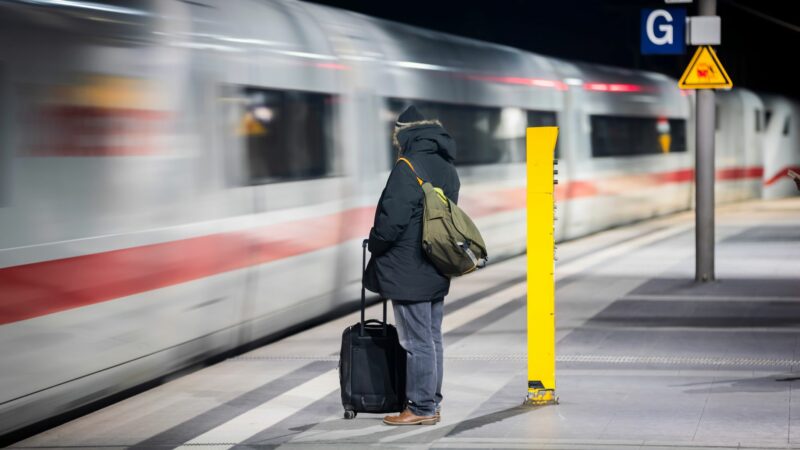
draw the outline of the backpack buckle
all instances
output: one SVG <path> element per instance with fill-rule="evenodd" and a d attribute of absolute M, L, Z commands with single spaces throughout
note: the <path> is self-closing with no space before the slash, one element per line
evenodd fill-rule
<path fill-rule="evenodd" d="M 456 242 L 456 243 L 468 257 L 471 261 L 475 269 L 477 269 L 485 267 L 487 262 L 488 258 L 478 258 L 470 248 L 472 241 L 466 238 L 465 242 Z"/>
<path fill-rule="evenodd" d="M 473 252 L 469 248 L 470 241 L 466 239 L 466 242 L 457 242 L 457 245 L 461 248 L 471 261 L 474 267 L 478 267 L 479 261 Z"/>

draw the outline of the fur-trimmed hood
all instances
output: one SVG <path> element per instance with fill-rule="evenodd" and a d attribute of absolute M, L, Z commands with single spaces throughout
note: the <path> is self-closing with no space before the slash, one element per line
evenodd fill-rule
<path fill-rule="evenodd" d="M 456 147 L 453 139 L 438 120 L 422 120 L 424 121 L 411 122 L 395 128 L 392 137 L 393 145 L 404 155 L 409 155 L 419 151 L 438 153 L 446 160 L 451 161 L 455 160 L 456 154 Z"/>

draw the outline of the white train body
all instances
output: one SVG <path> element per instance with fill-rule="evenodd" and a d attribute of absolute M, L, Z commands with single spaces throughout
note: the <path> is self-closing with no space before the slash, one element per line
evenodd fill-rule
<path fill-rule="evenodd" d="M 564 239 L 692 207 L 693 97 L 677 90 L 675 81 L 662 75 L 561 61 L 509 48 L 427 31 L 335 9 L 294 2 L 169 0 L 106 5 L 96 2 L 0 2 L 0 343 L 0 435 L 108 396 L 249 343 L 281 333 L 352 304 L 360 274 L 360 241 L 368 232 L 375 204 L 395 157 L 389 143 L 390 124 L 402 103 L 413 101 L 430 115 L 438 115 L 458 140 L 463 209 L 477 218 L 493 259 L 524 252 L 524 129 L 532 125 L 560 126 L 557 238 Z M 779 97 L 762 98 L 742 88 L 718 95 L 720 126 L 717 133 L 718 200 L 727 201 L 793 195 L 791 181 L 777 175 L 800 162 L 797 104 Z"/>
<path fill-rule="evenodd" d="M 778 198 L 797 195 L 797 188 L 787 175 L 788 171 L 792 170 L 800 175 L 800 139 L 798 139 L 798 117 L 800 117 L 800 104 L 789 99 L 772 95 L 763 95 L 762 99 L 765 105 L 765 111 L 763 141 L 763 172 L 764 176 L 762 188 L 762 198 Z"/>

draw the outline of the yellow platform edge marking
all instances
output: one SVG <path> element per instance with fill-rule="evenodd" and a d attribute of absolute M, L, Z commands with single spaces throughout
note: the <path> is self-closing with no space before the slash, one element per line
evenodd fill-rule
<path fill-rule="evenodd" d="M 728 89 L 734 87 L 731 80 L 718 58 L 714 50 L 711 46 L 699 46 L 696 51 L 689 64 L 680 79 L 678 86 L 682 89 Z"/>
<path fill-rule="evenodd" d="M 528 389 L 525 404 L 532 405 L 542 405 L 558 403 L 555 393 L 555 330 L 554 229 L 554 155 L 558 132 L 558 127 L 532 127 L 526 129 L 527 179 L 526 206 L 527 216 L 527 343 L 528 365 Z"/>

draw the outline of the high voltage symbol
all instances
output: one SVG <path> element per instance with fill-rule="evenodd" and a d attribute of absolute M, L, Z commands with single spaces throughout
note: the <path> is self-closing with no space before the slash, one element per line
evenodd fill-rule
<path fill-rule="evenodd" d="M 679 82 L 680 89 L 706 89 L 729 88 L 733 86 L 731 80 L 718 58 L 715 52 L 711 46 L 700 46 L 697 50 Z"/>

